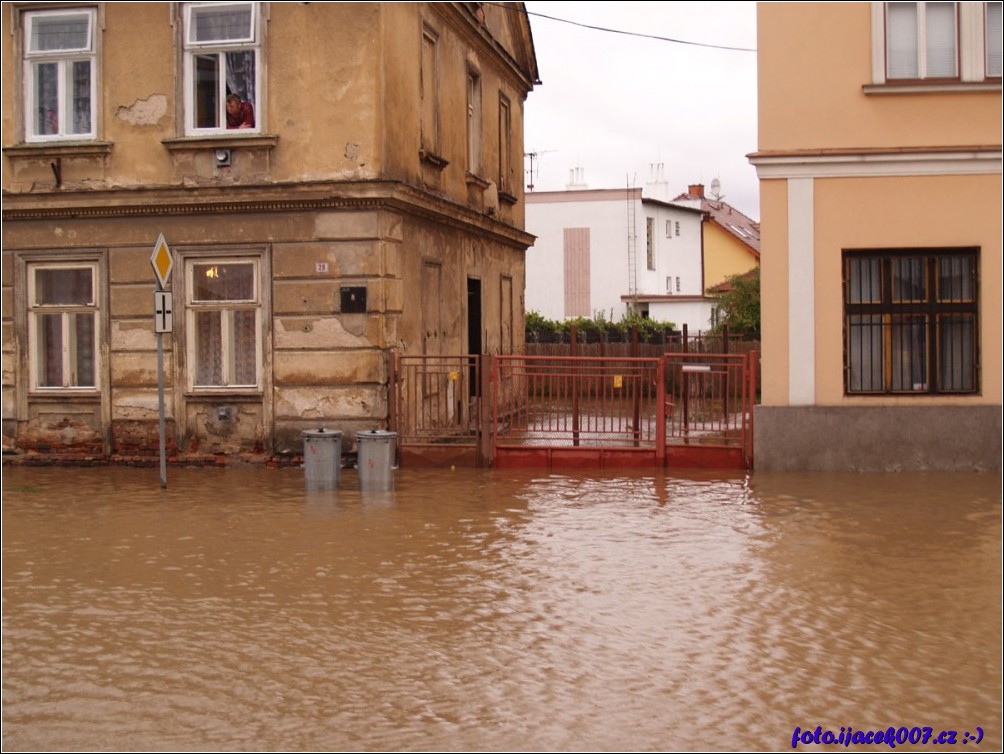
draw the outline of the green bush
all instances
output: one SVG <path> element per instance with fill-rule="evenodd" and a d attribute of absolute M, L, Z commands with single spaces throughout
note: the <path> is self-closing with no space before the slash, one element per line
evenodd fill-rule
<path fill-rule="evenodd" d="M 673 322 L 661 322 L 644 318 L 638 315 L 625 316 L 617 323 L 606 317 L 603 312 L 598 312 L 594 318 L 581 317 L 560 321 L 547 319 L 535 311 L 527 311 L 525 318 L 526 342 L 569 342 L 571 327 L 575 326 L 579 339 L 588 342 L 596 342 L 603 340 L 610 342 L 625 342 L 629 340 L 632 327 L 637 327 L 639 340 L 643 342 L 657 342 L 663 334 L 677 331 Z"/>
<path fill-rule="evenodd" d="M 733 288 L 719 296 L 719 325 L 715 330 L 720 331 L 722 326 L 727 326 L 730 333 L 739 334 L 752 339 L 758 339 L 760 335 L 761 320 L 760 297 L 760 280 L 759 267 L 742 275 L 733 276 L 728 279 Z"/>

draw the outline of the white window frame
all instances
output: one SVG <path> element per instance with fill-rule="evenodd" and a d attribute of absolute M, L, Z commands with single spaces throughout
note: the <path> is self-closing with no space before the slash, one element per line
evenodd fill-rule
<path fill-rule="evenodd" d="M 68 7 L 55 10 L 38 10 L 26 11 L 23 16 L 23 34 L 24 130 L 26 142 L 44 142 L 78 140 L 93 140 L 96 135 L 98 108 L 97 8 L 84 6 L 77 8 Z M 88 20 L 87 41 L 83 46 L 50 51 L 44 50 L 32 50 L 33 31 L 37 20 L 84 15 Z M 39 129 L 36 121 L 37 105 L 37 75 L 38 65 L 48 64 L 57 66 L 56 94 L 57 106 L 56 112 L 57 122 L 56 133 L 48 134 L 38 133 Z M 69 90 L 73 79 L 72 66 L 80 62 L 89 62 L 89 130 L 76 132 L 68 130 L 68 125 L 72 121 Z"/>
<path fill-rule="evenodd" d="M 889 79 L 886 72 L 886 2 L 873 2 L 871 6 L 872 46 L 872 84 L 890 87 L 900 84 L 914 88 L 924 87 L 947 88 L 958 87 L 960 83 L 973 85 L 978 84 L 994 85 L 999 84 L 999 78 L 988 76 L 986 68 L 987 57 L 986 10 L 987 2 L 957 2 L 957 74 L 955 79 Z"/>
<path fill-rule="evenodd" d="M 262 99 L 261 8 L 258 2 L 243 1 L 239 2 L 202 2 L 186 3 L 183 7 L 183 19 L 182 40 L 184 52 L 183 88 L 185 133 L 190 136 L 258 134 L 262 132 Z M 253 100 L 255 127 L 239 129 L 226 128 L 226 103 L 227 91 L 225 54 L 247 50 L 254 53 L 254 84 Z M 251 12 L 248 37 L 200 42 L 194 40 L 193 14 L 200 10 L 227 6 L 248 6 Z M 220 61 L 217 89 L 217 113 L 220 127 L 197 127 L 196 122 L 195 57 L 216 55 Z"/>
<path fill-rule="evenodd" d="M 101 388 L 101 365 L 100 296 L 99 287 L 100 275 L 99 262 L 79 260 L 63 262 L 32 261 L 27 264 L 28 340 L 29 360 L 29 381 L 32 390 L 39 393 L 48 392 L 99 393 Z M 91 296 L 88 302 L 64 304 L 44 304 L 37 300 L 37 273 L 61 269 L 86 269 L 91 271 Z M 40 382 L 45 371 L 41 362 L 45 355 L 39 340 L 41 333 L 39 320 L 46 315 L 61 315 L 62 380 L 60 385 L 44 385 Z M 70 318 L 83 314 L 92 316 L 93 350 L 92 359 L 93 385 L 78 385 L 79 376 L 76 372 L 77 364 L 77 343 L 74 329 L 71 325 Z"/>
<path fill-rule="evenodd" d="M 187 385 L 189 391 L 202 393 L 235 392 L 261 393 L 263 382 L 263 349 L 262 259 L 260 254 L 200 254 L 185 256 L 185 317 L 186 337 Z M 196 267 L 228 265 L 226 264 L 251 264 L 253 269 L 252 298 L 208 301 L 195 300 L 194 276 Z M 207 311 L 222 313 L 220 337 L 221 349 L 223 353 L 221 383 L 217 385 L 198 384 L 197 379 L 199 370 L 197 326 L 197 314 Z M 234 345 L 235 331 L 234 312 L 253 310 L 255 314 L 255 378 L 253 383 L 240 383 L 236 381 L 236 367 Z"/>
<path fill-rule="evenodd" d="M 958 31 L 959 17 L 957 3 L 940 2 L 910 2 L 886 4 L 886 80 L 925 80 L 930 78 L 947 79 L 956 79 L 960 77 L 959 35 Z M 892 76 L 889 69 L 890 59 L 891 9 L 896 8 L 906 9 L 911 7 L 915 9 L 916 21 L 916 36 L 913 40 L 916 66 L 916 76 Z M 929 72 L 928 44 L 935 32 L 935 27 L 929 12 L 932 5 L 951 5 L 953 26 L 947 35 L 951 40 L 953 50 L 952 71 L 947 74 L 936 75 Z"/>

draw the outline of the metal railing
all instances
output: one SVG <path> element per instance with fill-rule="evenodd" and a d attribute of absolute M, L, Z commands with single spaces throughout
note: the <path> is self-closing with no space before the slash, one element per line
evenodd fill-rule
<path fill-rule="evenodd" d="M 744 355 L 674 353 L 665 356 L 667 443 L 727 445 L 743 445 L 746 440 L 746 430 L 752 406 L 749 366 L 751 357 Z"/>
<path fill-rule="evenodd" d="M 398 432 L 400 447 L 419 450 L 423 458 L 454 458 L 458 449 L 474 449 L 478 464 L 502 460 L 523 465 L 549 465 L 558 458 L 585 466 L 595 463 L 738 465 L 752 467 L 752 407 L 755 400 L 758 353 L 744 354 L 672 353 L 649 357 L 544 356 L 396 356 L 392 362 L 391 428 Z M 482 369 L 490 373 L 491 381 L 485 380 Z"/>
<path fill-rule="evenodd" d="M 496 447 L 531 445 L 609 447 L 654 447 L 660 440 L 660 428 L 657 419 L 662 370 L 659 358 L 616 358 L 500 356 L 495 359 L 493 382 L 495 393 L 493 404 Z"/>
<path fill-rule="evenodd" d="M 474 447 L 477 443 L 481 420 L 479 395 L 481 361 L 479 356 L 451 356 L 397 355 L 392 360 L 391 378 L 392 398 L 391 426 L 398 434 L 400 444 L 416 446 L 465 445 Z"/>

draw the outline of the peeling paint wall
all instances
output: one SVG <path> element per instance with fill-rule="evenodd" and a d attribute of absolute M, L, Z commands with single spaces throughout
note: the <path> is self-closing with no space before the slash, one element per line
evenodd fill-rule
<path fill-rule="evenodd" d="M 20 67 L 16 48 L 3 50 L 5 232 L 2 259 L 2 371 L 5 444 L 148 460 L 157 446 L 158 362 L 152 310 L 155 279 L 149 262 L 154 242 L 163 233 L 176 257 L 170 285 L 174 298 L 174 331 L 163 335 L 166 421 L 170 454 L 183 458 L 238 454 L 297 455 L 303 451 L 301 431 L 322 425 L 343 430 L 350 449 L 357 431 L 387 426 L 390 407 L 389 362 L 391 350 L 415 353 L 421 342 L 422 263 L 442 265 L 442 348 L 459 354 L 467 352 L 467 279 L 481 280 L 484 349 L 497 352 L 510 331 L 522 340 L 523 255 L 529 239 L 522 231 L 522 203 L 489 207 L 482 195 L 490 175 L 471 183 L 466 174 L 466 75 L 476 65 L 483 81 L 483 166 L 498 165 L 497 100 L 502 91 L 513 103 L 512 155 L 518 170 L 522 163 L 521 105 L 527 89 L 484 26 L 473 26 L 465 4 L 263 3 L 260 128 L 253 134 L 224 133 L 194 138 L 185 135 L 181 3 L 125 3 L 100 6 L 97 138 L 88 144 L 24 144 L 19 126 Z M 70 397 L 32 390 L 29 383 L 27 260 L 76 258 L 98 259 L 100 389 Z M 194 325 L 186 297 L 192 260 L 211 257 L 252 259 L 258 273 L 258 382 L 238 389 L 208 389 L 193 384 Z M 441 138 L 446 162 L 431 171 L 419 156 L 419 47 L 423 25 L 436 27 L 440 36 Z M 2 15 L 2 34 L 17 40 L 20 8 Z M 515 305 L 501 303 L 502 277 L 511 280 Z M 343 310 L 342 301 L 364 301 L 359 310 Z"/>

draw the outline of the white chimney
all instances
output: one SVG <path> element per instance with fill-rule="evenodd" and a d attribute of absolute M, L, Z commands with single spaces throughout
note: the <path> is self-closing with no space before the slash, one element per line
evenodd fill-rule
<path fill-rule="evenodd" d="M 588 187 L 584 180 L 584 168 L 580 167 L 569 169 L 569 181 L 566 186 L 566 190 L 583 190 L 588 188 Z"/>
<path fill-rule="evenodd" d="M 669 191 L 669 186 L 665 178 L 664 163 L 656 163 L 650 164 L 650 179 L 643 189 L 643 197 L 667 202 L 670 200 Z"/>

